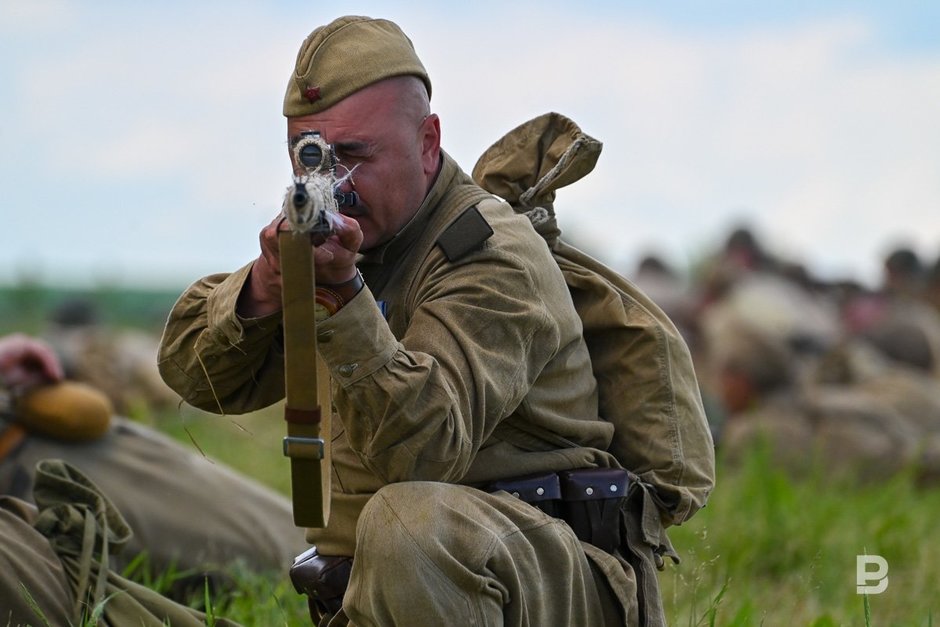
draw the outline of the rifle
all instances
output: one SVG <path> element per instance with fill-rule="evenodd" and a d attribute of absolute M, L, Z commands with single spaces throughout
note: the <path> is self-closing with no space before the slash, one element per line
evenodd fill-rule
<path fill-rule="evenodd" d="M 336 212 L 340 204 L 357 204 L 356 192 L 338 193 L 335 175 L 335 151 L 315 131 L 301 134 L 292 146 L 296 162 L 306 168 L 307 173 L 294 178 L 285 195 L 282 210 L 291 230 L 279 232 L 285 355 L 285 417 L 288 435 L 283 439 L 283 453 L 290 459 L 294 523 L 300 527 L 325 527 L 328 521 L 330 506 L 330 421 L 332 410 L 329 369 L 317 351 L 317 321 L 315 298 L 315 271 L 312 244 L 322 243 L 332 231 L 331 214 Z"/>

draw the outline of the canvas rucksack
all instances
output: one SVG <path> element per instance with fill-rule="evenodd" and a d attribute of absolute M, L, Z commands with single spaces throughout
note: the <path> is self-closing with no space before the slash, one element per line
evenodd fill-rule
<path fill-rule="evenodd" d="M 663 311 L 626 278 L 561 239 L 553 206 L 556 190 L 582 178 L 593 169 L 603 145 L 583 132 L 573 121 L 557 113 L 547 113 L 516 127 L 485 151 L 473 168 L 472 177 L 479 186 L 510 203 L 517 212 L 527 215 L 538 233 L 545 239 L 563 273 L 582 323 L 598 385 L 600 417 L 616 425 L 610 450 L 621 464 L 651 488 L 647 497 L 654 500 L 662 514 L 663 527 L 684 522 L 703 506 L 714 483 L 714 449 L 688 347 L 676 328 Z M 655 536 L 660 525 L 649 524 L 643 533 Z M 649 537 L 651 543 L 669 543 L 663 538 Z"/>

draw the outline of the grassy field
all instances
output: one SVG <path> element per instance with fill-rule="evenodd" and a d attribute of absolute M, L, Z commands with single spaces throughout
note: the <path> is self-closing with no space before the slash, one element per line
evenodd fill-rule
<path fill-rule="evenodd" d="M 940 613 L 940 530 L 940 490 L 919 489 L 905 475 L 885 484 L 866 486 L 835 484 L 820 475 L 792 482 L 772 467 L 758 450 L 742 466 L 732 468 L 719 459 L 719 484 L 708 506 L 686 525 L 671 530 L 671 537 L 684 561 L 678 566 L 668 565 L 661 575 L 664 603 L 671 625 L 794 626 L 876 625 L 885 627 L 930 626 Z M 289 491 L 289 467 L 279 448 L 285 425 L 278 407 L 240 417 L 218 417 L 183 407 L 159 414 L 137 416 L 218 462 L 228 464 L 283 492 Z M 175 295 L 167 293 L 150 294 L 103 288 L 92 293 L 66 293 L 30 286 L 0 291 L 0 331 L 39 331 L 46 312 L 66 297 L 85 296 L 100 304 L 106 323 L 153 329 L 161 323 Z M 308 625 L 306 601 L 290 587 L 286 575 L 262 577 L 239 573 L 239 589 L 212 599 L 212 611 L 247 625 Z M 889 585 L 883 594 L 864 597 L 856 592 L 856 555 L 882 555 L 889 564 Z"/>
<path fill-rule="evenodd" d="M 288 460 L 281 454 L 281 440 L 285 434 L 282 409 L 278 405 L 252 414 L 230 417 L 210 414 L 183 406 L 176 410 L 151 415 L 146 418 L 151 425 L 172 436 L 211 460 L 234 467 L 285 494 L 290 494 L 290 472 Z M 215 614 L 238 622 L 248 627 L 253 626 L 266 627 L 311 625 L 305 597 L 298 594 L 291 585 L 286 572 L 261 576 L 247 572 L 233 572 L 233 578 L 239 584 L 236 589 L 212 599 L 211 606 Z M 194 598 L 191 605 L 204 609 L 204 599 L 202 595 Z"/>
<path fill-rule="evenodd" d="M 666 570 L 661 578 L 667 610 L 673 625 L 841 625 L 928 626 L 940 608 L 935 591 L 940 590 L 940 549 L 936 527 L 940 511 L 940 492 L 917 489 L 909 477 L 901 476 L 885 484 L 864 487 L 830 483 L 821 476 L 793 482 L 771 467 L 759 450 L 739 469 L 720 464 L 718 487 L 709 505 L 687 526 L 673 530 L 671 537 L 685 559 L 679 567 Z M 883 555 L 889 566 L 887 589 L 880 595 L 862 596 L 856 590 L 856 555 Z"/>

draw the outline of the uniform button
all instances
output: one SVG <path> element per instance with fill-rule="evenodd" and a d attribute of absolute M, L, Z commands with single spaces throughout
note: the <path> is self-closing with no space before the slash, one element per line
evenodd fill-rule
<path fill-rule="evenodd" d="M 342 375 L 348 377 L 359 367 L 359 363 L 351 363 L 347 364 L 344 364 L 338 367 L 338 372 Z"/>
<path fill-rule="evenodd" d="M 536 490 L 536 494 L 540 496 L 543 495 L 545 491 L 543 487 L 538 487 Z"/>
<path fill-rule="evenodd" d="M 585 493 L 589 496 L 593 495 L 594 491 L 593 487 L 588 487 L 585 489 Z"/>

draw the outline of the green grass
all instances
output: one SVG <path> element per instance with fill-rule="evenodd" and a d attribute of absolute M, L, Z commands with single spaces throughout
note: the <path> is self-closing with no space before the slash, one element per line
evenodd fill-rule
<path fill-rule="evenodd" d="M 202 412 L 186 406 L 156 415 L 142 417 L 153 426 L 191 447 L 196 452 L 205 455 L 208 459 L 235 467 L 244 473 L 285 494 L 290 494 L 290 468 L 288 459 L 282 455 L 282 438 L 287 434 L 282 405 L 278 404 L 261 411 L 235 416 L 222 416 Z"/>
<path fill-rule="evenodd" d="M 152 425 L 177 439 L 214 462 L 226 464 L 285 494 L 290 494 L 290 463 L 282 454 L 281 442 L 286 430 L 281 406 L 241 416 L 219 416 L 184 407 L 149 417 Z M 203 592 L 193 596 L 189 604 L 214 616 L 230 619 L 247 626 L 280 626 L 311 625 L 305 596 L 298 594 L 290 583 L 287 573 L 255 573 L 235 567 L 229 573 L 231 586 L 210 596 Z M 152 587 L 164 591 L 173 583 L 171 579 Z M 148 573 L 143 581 L 151 580 L 162 575 Z"/>
<path fill-rule="evenodd" d="M 940 548 L 936 526 L 940 513 L 940 491 L 917 488 L 908 476 L 899 476 L 885 484 L 861 486 L 832 482 L 820 475 L 793 482 L 771 466 L 759 450 L 742 467 L 732 469 L 720 463 L 718 487 L 707 507 L 685 526 L 674 529 L 670 534 L 684 562 L 679 567 L 668 567 L 661 577 L 665 606 L 673 625 L 880 625 L 896 627 L 929 625 L 938 606 L 936 591 L 940 589 Z M 889 586 L 883 594 L 866 596 L 856 594 L 856 555 L 868 553 L 884 556 L 889 565 Z"/>

